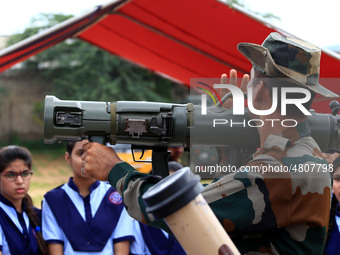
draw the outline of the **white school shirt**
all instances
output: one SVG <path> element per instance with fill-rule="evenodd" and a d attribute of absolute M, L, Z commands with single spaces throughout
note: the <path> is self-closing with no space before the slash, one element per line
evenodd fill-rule
<path fill-rule="evenodd" d="M 112 240 L 129 236 L 134 236 L 134 231 L 135 227 L 132 219 L 127 213 L 124 207 L 117 224 L 111 236 L 102 251 L 98 252 L 84 252 L 74 251 L 69 241 L 63 231 L 59 226 L 57 221 L 50 207 L 44 198 L 42 205 L 42 232 L 43 236 L 46 241 L 51 240 L 59 240 L 64 242 L 63 246 L 64 248 L 64 254 L 73 255 L 99 255 L 114 254 L 113 249 L 113 242 Z M 90 204 L 92 216 L 93 217 L 98 209 L 107 191 L 111 186 L 106 182 L 100 182 L 99 186 L 92 191 L 90 195 Z M 61 186 L 61 187 L 66 193 L 70 198 L 80 214 L 85 222 L 85 208 L 82 196 L 78 192 L 73 189 L 66 183 Z"/>
<path fill-rule="evenodd" d="M 134 233 L 135 241 L 131 244 L 130 248 L 130 252 L 134 255 L 152 255 L 147 246 L 144 240 L 142 232 L 140 226 L 139 222 L 137 220 L 133 219 Z M 169 238 L 169 234 L 163 230 L 161 228 L 161 233 L 167 238 Z"/>
<path fill-rule="evenodd" d="M 20 231 L 22 234 L 23 232 L 23 230 L 21 225 L 17 216 L 17 212 L 16 212 L 15 208 L 12 207 L 7 205 L 0 201 L 0 206 L 11 219 L 12 221 L 15 225 Z M 1 249 L 3 255 L 9 255 L 11 254 L 9 248 L 5 235 L 1 226 L 0 224 L 0 246 L 2 247 L 2 251 Z M 26 226 L 27 229 L 29 229 L 29 219 L 26 213 L 27 212 L 23 212 L 23 216 Z"/>

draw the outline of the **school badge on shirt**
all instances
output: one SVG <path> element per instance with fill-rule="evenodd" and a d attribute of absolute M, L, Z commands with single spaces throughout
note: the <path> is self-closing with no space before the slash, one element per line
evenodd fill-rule
<path fill-rule="evenodd" d="M 122 203 L 122 198 L 120 194 L 116 191 L 112 192 L 109 196 L 109 199 L 111 203 L 118 205 Z"/>

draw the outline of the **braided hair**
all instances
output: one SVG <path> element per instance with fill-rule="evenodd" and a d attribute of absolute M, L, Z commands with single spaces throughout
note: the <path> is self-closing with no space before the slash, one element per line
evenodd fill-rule
<path fill-rule="evenodd" d="M 26 166 L 27 165 L 30 170 L 32 166 L 32 156 L 30 152 L 27 148 L 19 146 L 15 146 L 11 145 L 12 146 L 3 147 L 0 151 L 0 174 L 7 168 L 9 164 L 18 159 L 23 160 Z M 41 230 L 39 222 L 41 222 L 40 217 L 40 212 L 33 206 L 33 202 L 30 196 L 26 194 L 22 201 L 22 205 L 23 211 L 25 211 L 28 217 L 30 222 L 34 229 L 36 234 L 36 237 L 40 250 L 43 255 L 48 254 L 47 246 L 42 236 Z"/>

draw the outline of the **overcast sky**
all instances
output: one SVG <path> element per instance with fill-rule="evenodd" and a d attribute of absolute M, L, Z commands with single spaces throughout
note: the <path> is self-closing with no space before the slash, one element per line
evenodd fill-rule
<path fill-rule="evenodd" d="M 94 10 L 97 6 L 109 2 L 109 0 L 58 0 L 54 1 L 48 0 L 0 0 L 1 5 L 0 10 L 0 35 L 9 35 L 23 32 L 30 24 L 31 18 L 41 13 L 54 13 L 71 14 L 77 16 L 86 12 Z"/>
<path fill-rule="evenodd" d="M 336 45 L 340 45 L 340 34 L 339 30 L 340 20 L 340 0 L 286 0 L 282 1 L 274 0 L 240 0 L 250 9 L 262 13 L 268 12 L 280 17 L 280 20 L 271 19 L 271 23 L 288 32 L 293 35 L 310 42 L 320 47 L 324 47 Z"/>
<path fill-rule="evenodd" d="M 280 17 L 280 20 L 270 20 L 274 25 L 300 38 L 315 44 L 321 47 L 325 47 L 340 44 L 340 34 L 339 30 L 340 18 L 340 0 L 287 0 L 283 1 L 273 0 L 241 0 L 249 9 L 263 13 L 268 12 Z M 0 8 L 0 35 L 9 35 L 22 32 L 29 26 L 31 18 L 40 13 L 56 13 L 71 14 L 78 16 L 86 12 L 94 10 L 96 6 L 107 3 L 107 0 L 81 0 L 77 1 L 71 0 L 59 0 L 55 1 L 43 0 L 0 0 L 2 4 Z"/>

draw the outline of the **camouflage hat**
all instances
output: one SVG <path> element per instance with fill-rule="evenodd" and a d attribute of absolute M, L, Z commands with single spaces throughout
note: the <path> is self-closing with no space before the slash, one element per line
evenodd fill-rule
<path fill-rule="evenodd" d="M 297 85 L 308 89 L 325 97 L 332 98 L 337 98 L 339 96 L 326 88 L 319 84 L 319 76 L 321 52 L 319 48 L 311 44 L 298 39 L 288 37 L 276 32 L 270 33 L 270 34 L 261 45 L 250 43 L 239 43 L 237 47 L 242 54 L 251 61 L 255 69 L 270 77 L 279 78 L 289 78 Z"/>

